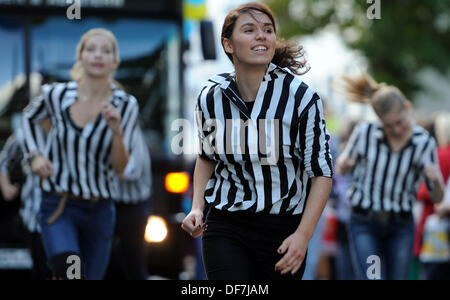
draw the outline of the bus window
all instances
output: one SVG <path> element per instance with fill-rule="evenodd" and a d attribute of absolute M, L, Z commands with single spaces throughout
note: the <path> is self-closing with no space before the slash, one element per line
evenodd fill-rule
<path fill-rule="evenodd" d="M 1 68 L 0 77 L 0 124 L 1 140 L 4 140 L 10 133 L 10 128 L 8 110 L 10 106 L 17 102 L 16 100 L 25 95 L 25 83 L 26 81 L 24 59 L 24 29 L 19 18 L 0 16 L 0 64 Z"/>
<path fill-rule="evenodd" d="M 121 63 L 115 75 L 115 79 L 123 85 L 126 91 L 134 95 L 139 100 L 141 124 L 148 143 L 153 154 L 172 155 L 169 150 L 171 133 L 170 123 L 180 117 L 180 98 L 179 87 L 180 70 L 177 44 L 179 32 L 177 24 L 169 21 L 140 19 L 86 18 L 81 23 L 68 21 L 66 17 L 51 17 L 32 20 L 31 35 L 31 55 L 33 72 L 40 74 L 44 82 L 65 81 L 70 80 L 70 70 L 75 61 L 75 50 L 80 37 L 91 28 L 103 27 L 112 31 L 118 39 Z"/>

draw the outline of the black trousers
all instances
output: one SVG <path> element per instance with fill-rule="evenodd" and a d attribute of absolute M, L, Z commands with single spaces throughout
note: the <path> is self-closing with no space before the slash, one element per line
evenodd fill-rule
<path fill-rule="evenodd" d="M 148 217 L 150 214 L 150 201 L 145 201 L 135 204 L 115 203 L 117 216 L 116 227 L 116 237 L 118 240 L 118 253 L 121 266 L 126 280 L 146 280 L 148 276 L 147 271 L 147 258 L 148 248 L 144 238 L 146 224 Z"/>
<path fill-rule="evenodd" d="M 301 221 L 301 216 L 286 216 L 270 215 L 265 213 L 233 212 L 222 211 L 212 208 L 206 218 L 207 227 L 203 234 L 202 242 L 203 260 L 208 280 L 301 280 L 306 266 L 306 256 L 299 271 L 293 275 L 289 273 L 281 275 L 280 271 L 275 271 L 275 265 L 284 255 L 277 252 L 284 239 L 294 233 Z"/>
<path fill-rule="evenodd" d="M 25 237 L 27 246 L 30 250 L 33 262 L 33 266 L 31 270 L 30 277 L 31 280 L 48 280 L 52 278 L 52 274 L 48 266 L 46 257 L 42 242 L 40 233 L 36 232 L 31 232 L 25 229 Z"/>

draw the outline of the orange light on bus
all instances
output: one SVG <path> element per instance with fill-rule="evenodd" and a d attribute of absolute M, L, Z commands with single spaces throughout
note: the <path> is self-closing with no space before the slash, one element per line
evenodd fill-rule
<path fill-rule="evenodd" d="M 166 175 L 165 180 L 165 187 L 168 192 L 175 193 L 183 193 L 187 191 L 189 187 L 189 176 L 187 173 L 179 172 L 173 172 L 175 173 L 170 173 Z"/>

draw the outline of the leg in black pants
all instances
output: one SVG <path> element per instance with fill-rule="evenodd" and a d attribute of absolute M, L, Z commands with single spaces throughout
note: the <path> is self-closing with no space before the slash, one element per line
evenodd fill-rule
<path fill-rule="evenodd" d="M 35 232 L 29 232 L 26 228 L 26 235 L 27 245 L 30 250 L 33 262 L 33 267 L 31 273 L 30 280 L 48 280 L 52 278 L 52 274 L 49 268 L 48 269 L 47 261 L 40 234 L 41 233 Z"/>
<path fill-rule="evenodd" d="M 119 240 L 118 245 L 121 265 L 127 280 L 146 280 L 148 276 L 147 271 L 147 249 L 144 237 L 145 232 L 145 228 L 150 211 L 150 201 L 146 201 L 135 204 L 116 203 L 117 218 L 116 227 L 116 233 Z"/>
<path fill-rule="evenodd" d="M 207 218 L 207 228 L 203 235 L 203 258 L 208 280 L 250 280 L 254 279 L 271 280 L 301 280 L 306 264 L 306 258 L 297 274 L 291 275 L 290 273 L 283 275 L 275 270 L 275 264 L 284 256 L 277 253 L 278 248 L 286 237 L 294 232 L 300 223 L 300 219 L 296 217 L 284 217 L 269 215 L 254 214 L 246 212 L 223 212 L 212 209 Z"/>

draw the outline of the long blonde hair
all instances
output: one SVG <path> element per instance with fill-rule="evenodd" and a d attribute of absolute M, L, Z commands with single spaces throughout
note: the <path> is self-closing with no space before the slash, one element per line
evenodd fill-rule
<path fill-rule="evenodd" d="M 393 111 L 399 112 L 407 108 L 407 103 L 408 101 L 402 92 L 396 87 L 388 85 L 385 83 L 377 83 L 369 74 L 364 74 L 358 77 L 354 78 L 346 76 L 343 77 L 343 84 L 349 101 L 360 103 L 369 104 L 373 107 L 375 112 L 380 118 Z"/>
<path fill-rule="evenodd" d="M 87 41 L 93 36 L 97 35 L 101 35 L 107 38 L 111 43 L 113 47 L 114 58 L 118 65 L 120 64 L 120 57 L 119 52 L 118 43 L 116 38 L 112 32 L 106 29 L 102 28 L 94 28 L 85 33 L 81 38 L 77 46 L 76 51 L 76 62 L 73 66 L 70 72 L 72 80 L 79 81 L 84 75 L 84 71 L 82 66 L 80 62 L 82 53 Z M 113 74 L 111 74 L 111 81 L 114 82 L 113 78 Z"/>

